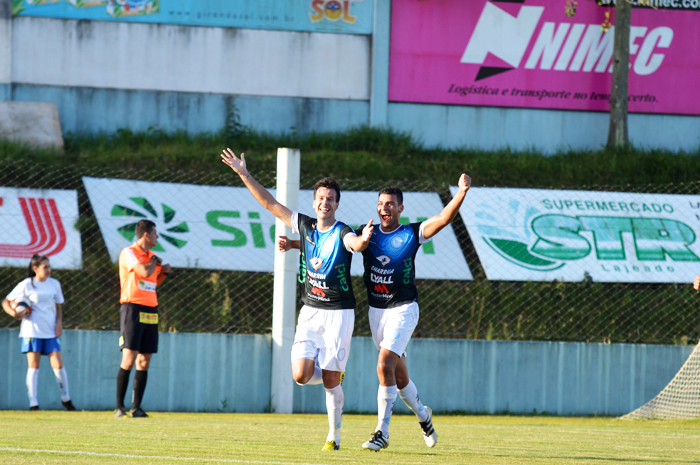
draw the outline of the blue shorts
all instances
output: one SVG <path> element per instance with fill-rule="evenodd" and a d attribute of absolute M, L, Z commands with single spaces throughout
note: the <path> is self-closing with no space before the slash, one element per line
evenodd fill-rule
<path fill-rule="evenodd" d="M 38 352 L 42 355 L 47 355 L 56 351 L 60 351 L 61 349 L 59 338 L 54 337 L 45 339 L 37 338 L 22 338 L 21 351 L 22 353 L 33 352 Z"/>

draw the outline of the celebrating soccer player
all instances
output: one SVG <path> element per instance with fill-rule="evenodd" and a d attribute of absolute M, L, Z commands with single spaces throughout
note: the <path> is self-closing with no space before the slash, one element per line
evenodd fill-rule
<path fill-rule="evenodd" d="M 470 177 L 463 173 L 459 180 L 459 190 L 442 212 L 421 223 L 400 224 L 400 214 L 404 211 L 402 190 L 394 187 L 382 189 L 379 194 L 377 209 L 381 223 L 379 228 L 374 228 L 367 249 L 363 250 L 364 264 L 364 280 L 366 285 L 369 305 L 369 318 L 372 336 L 379 353 L 377 371 L 380 385 L 378 391 L 378 425 L 370 439 L 361 446 L 365 449 L 378 451 L 389 446 L 389 424 L 397 394 L 415 414 L 423 431 L 425 442 L 430 448 L 437 444 L 437 435 L 432 424 L 432 411 L 420 401 L 416 387 L 409 377 L 405 357 L 405 350 L 419 319 L 419 311 L 415 281 L 415 259 L 419 247 L 452 222 L 459 211 L 471 183 Z M 277 243 L 281 251 L 299 247 L 298 241 L 291 241 L 284 237 Z M 381 281 L 384 285 L 376 289 L 374 283 Z"/>
<path fill-rule="evenodd" d="M 291 356 L 293 378 L 300 385 L 323 384 L 326 391 L 326 403 L 330 428 L 323 450 L 338 450 L 341 438 L 340 434 L 344 401 L 344 396 L 341 383 L 349 355 L 354 322 L 355 299 L 350 278 L 350 268 L 352 253 L 366 250 L 373 228 L 371 219 L 358 236 L 350 227 L 334 219 L 340 200 L 340 187 L 334 179 L 326 178 L 318 181 L 314 187 L 313 207 L 316 213 L 315 219 L 300 213 L 291 211 L 279 202 L 249 174 L 243 153 L 239 158 L 228 148 L 222 155 L 222 161 L 234 170 L 260 204 L 302 237 L 301 252 L 302 272 L 305 288 L 302 298 L 303 306 L 299 315 Z"/>

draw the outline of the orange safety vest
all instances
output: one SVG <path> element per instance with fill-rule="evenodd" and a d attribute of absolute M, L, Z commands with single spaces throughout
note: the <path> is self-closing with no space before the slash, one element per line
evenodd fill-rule
<path fill-rule="evenodd" d="M 123 249 L 120 254 L 119 263 L 119 271 L 121 288 L 120 303 L 133 303 L 151 307 L 155 307 L 158 305 L 156 291 L 157 279 L 161 271 L 162 267 L 158 264 L 155 270 L 149 277 L 143 278 L 136 273 L 133 268 L 138 263 L 146 264 L 154 254 L 151 250 L 146 254 L 142 250 L 135 242 L 134 244 Z"/>

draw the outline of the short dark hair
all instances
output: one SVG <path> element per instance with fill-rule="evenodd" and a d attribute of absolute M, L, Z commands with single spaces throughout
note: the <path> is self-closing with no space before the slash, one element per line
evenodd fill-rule
<path fill-rule="evenodd" d="M 314 186 L 314 200 L 316 195 L 317 190 L 322 187 L 335 190 L 337 195 L 336 202 L 340 201 L 341 192 L 339 183 L 332 178 L 326 177 L 316 182 Z"/>
<path fill-rule="evenodd" d="M 382 194 L 391 195 L 395 195 L 397 199 L 399 205 L 403 205 L 403 196 L 402 191 L 400 188 L 396 187 L 386 187 L 381 190 L 380 191 L 378 195 L 381 196 Z"/>
<path fill-rule="evenodd" d="M 137 224 L 135 230 L 136 238 L 139 239 L 146 233 L 151 233 L 156 227 L 155 223 L 149 220 L 140 220 Z"/>

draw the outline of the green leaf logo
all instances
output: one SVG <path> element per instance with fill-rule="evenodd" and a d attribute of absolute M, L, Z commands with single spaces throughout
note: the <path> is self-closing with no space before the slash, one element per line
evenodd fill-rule
<path fill-rule="evenodd" d="M 129 198 L 137 207 L 132 208 L 120 205 L 114 205 L 111 212 L 111 217 L 127 217 L 133 219 L 137 218 L 150 219 L 155 222 L 159 232 L 159 236 L 168 243 L 180 249 L 184 247 L 188 241 L 181 238 L 184 234 L 189 233 L 189 227 L 185 221 L 175 225 L 172 224 L 177 212 L 172 208 L 165 204 L 161 203 L 162 215 L 159 215 L 157 210 L 145 197 L 131 197 Z M 126 239 L 132 242 L 135 238 L 135 229 L 138 221 L 120 227 L 116 230 Z M 165 250 L 159 241 L 152 250 L 157 251 L 164 252 Z M 159 224 L 162 220 L 164 227 Z M 169 234 L 160 231 L 166 230 Z"/>

